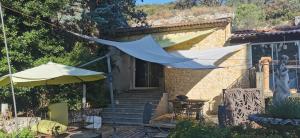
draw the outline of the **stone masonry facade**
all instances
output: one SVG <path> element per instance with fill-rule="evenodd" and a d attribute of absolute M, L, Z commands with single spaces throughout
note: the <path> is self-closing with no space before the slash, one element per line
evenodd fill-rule
<path fill-rule="evenodd" d="M 221 103 L 222 90 L 227 88 L 234 84 L 236 80 L 241 78 L 247 71 L 250 66 L 251 68 L 251 51 L 249 47 L 245 46 L 243 49 L 230 55 L 225 57 L 219 61 L 218 60 L 218 65 L 226 68 L 215 69 L 213 70 L 198 70 L 176 69 L 164 68 L 164 84 L 165 90 L 169 95 L 169 100 L 174 99 L 178 95 L 185 95 L 192 99 L 201 99 L 208 100 L 204 107 L 204 113 L 209 115 L 210 114 L 215 114 L 217 110 L 217 106 Z M 230 44 L 226 43 L 228 39 L 231 35 L 231 25 L 229 22 L 227 25 L 215 27 L 195 29 L 182 30 L 159 33 L 161 32 L 151 33 L 152 36 L 157 37 L 170 37 L 178 35 L 182 36 L 185 35 L 190 35 L 211 29 L 217 30 L 211 34 L 200 41 L 190 42 L 194 45 L 190 49 L 204 50 L 208 49 L 213 48 L 223 47 Z M 118 40 L 135 40 L 148 34 L 138 35 L 123 36 Z M 129 64 L 125 68 L 121 68 L 122 72 L 124 72 L 124 70 L 128 70 L 124 73 L 126 77 L 125 78 L 130 78 L 129 74 L 129 70 L 132 70 L 132 68 L 128 66 L 131 63 L 127 62 L 120 63 L 121 64 Z M 124 78 L 123 76 L 120 82 L 124 83 Z M 246 80 L 242 82 L 248 83 Z"/>
<path fill-rule="evenodd" d="M 223 68 L 211 70 L 191 70 L 173 69 L 165 68 L 165 89 L 169 94 L 169 99 L 174 99 L 178 95 L 185 95 L 192 99 L 199 99 L 208 100 L 204 107 L 204 114 L 216 114 L 217 108 L 221 101 L 222 89 L 226 89 L 247 72 L 247 70 L 251 65 L 251 59 L 250 48 L 245 47 L 245 48 L 233 54 L 223 58 L 220 62 L 219 60 L 219 65 L 227 68 Z M 198 49 L 203 50 L 213 48 L 223 47 L 230 35 L 230 25 L 223 28 L 219 28 L 213 33 L 200 42 L 195 45 L 191 49 Z"/>

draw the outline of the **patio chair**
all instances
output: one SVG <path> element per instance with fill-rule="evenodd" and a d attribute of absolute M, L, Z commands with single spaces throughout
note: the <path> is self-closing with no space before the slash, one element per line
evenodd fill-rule
<path fill-rule="evenodd" d="M 189 118 L 195 116 L 196 118 L 196 120 L 203 121 L 204 121 L 203 111 L 203 107 L 204 103 L 202 102 L 190 102 L 188 106 L 188 112 L 187 110 L 188 116 Z"/>
<path fill-rule="evenodd" d="M 175 118 L 179 116 L 181 116 L 187 113 L 186 111 L 187 107 L 187 102 L 183 101 L 174 100 L 172 101 L 173 107 L 173 112 L 175 116 Z"/>
<path fill-rule="evenodd" d="M 187 110 L 188 106 L 188 97 L 184 95 L 178 95 L 175 97 L 177 98 L 171 101 L 173 106 L 173 112 L 175 116 L 175 118 L 179 116 L 181 116 L 185 114 L 188 114 Z"/>

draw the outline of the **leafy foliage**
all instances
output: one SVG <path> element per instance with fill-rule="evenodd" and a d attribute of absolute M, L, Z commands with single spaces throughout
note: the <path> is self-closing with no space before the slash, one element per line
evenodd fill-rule
<path fill-rule="evenodd" d="M 178 9 L 183 9 L 190 8 L 194 6 L 197 6 L 199 4 L 199 0 L 177 0 L 176 3 L 175 8 Z"/>
<path fill-rule="evenodd" d="M 235 27 L 239 28 L 240 29 L 253 29 L 257 27 L 257 26 L 261 26 L 261 24 L 263 21 L 265 17 L 264 12 L 257 6 L 253 4 L 243 4 L 239 6 L 236 11 L 236 15 L 234 19 L 234 23 Z"/>
<path fill-rule="evenodd" d="M 228 0 L 227 5 L 235 7 L 237 7 L 236 13 L 238 17 L 238 15 L 242 10 L 243 15 L 241 17 L 235 20 L 235 24 L 237 29 L 254 29 L 260 27 L 260 28 L 265 27 L 269 27 L 272 25 L 279 25 L 286 24 L 294 19 L 295 16 L 299 15 L 300 11 L 300 1 L 298 0 L 262 0 L 264 1 L 258 0 L 252 0 L 248 1 L 242 0 Z M 256 6 L 255 10 L 250 9 L 255 7 L 252 5 L 256 5 Z M 250 23 L 246 24 L 245 21 L 248 22 L 250 19 Z M 246 17 L 242 18 L 240 18 L 244 15 L 246 15 Z M 256 13 L 252 11 L 258 10 Z M 249 5 L 246 8 L 245 5 Z M 254 19 L 254 21 L 251 21 L 251 19 Z M 248 10 L 246 11 L 243 12 L 243 10 Z M 252 25 L 250 25 L 254 23 L 253 22 L 256 24 Z"/>
<path fill-rule="evenodd" d="M 5 9 L 4 13 L 5 13 L 4 17 L 8 41 L 7 39 L 13 72 L 15 72 L 23 70 L 51 61 L 68 65 L 76 65 L 86 61 L 87 58 L 83 59 L 74 58 L 75 55 L 81 54 L 81 57 L 90 57 L 96 56 L 95 53 L 89 52 L 91 49 L 83 45 L 84 43 L 77 41 L 70 42 L 66 40 L 73 37 L 60 31 L 58 31 L 48 24 L 43 23 L 41 20 L 53 23 L 59 23 L 57 13 L 66 9 L 66 5 L 72 1 L 68 0 L 61 0 L 57 1 L 47 0 L 43 2 L 38 0 L 15 1 L 11 0 L 5 0 L 1 3 L 6 7 L 11 7 L 16 10 L 27 15 L 35 17 L 34 19 L 22 15 L 14 11 Z M 31 89 L 27 88 L 18 88 L 16 91 L 19 109 L 26 109 L 26 107 L 33 106 L 32 108 L 40 105 L 39 101 L 40 97 L 40 93 L 46 89 L 40 88 Z M 4 47 L 1 47 L 0 60 L 0 71 L 1 75 L 7 74 L 8 70 L 6 58 L 4 58 L 5 52 Z M 1 88 L 1 94 L 0 98 L 4 101 L 11 103 L 11 95 L 7 88 Z M 0 37 L 0 42 L 3 46 L 3 36 L 1 32 Z"/>
<path fill-rule="evenodd" d="M 270 0 L 227 0 L 225 4 L 229 6 L 238 6 L 242 4 L 249 4 L 262 5 L 269 1 Z"/>
<path fill-rule="evenodd" d="M 299 137 L 299 134 L 300 130 L 296 129 L 287 131 L 283 133 L 277 130 L 268 128 L 269 129 L 263 128 L 255 128 L 240 126 L 224 128 L 221 128 L 213 124 L 207 123 L 200 123 L 189 121 L 185 120 L 187 121 L 182 121 L 177 124 L 175 129 L 171 131 L 170 135 L 169 133 L 169 138 L 222 138 L 251 138 L 255 137 L 260 138 L 283 138 L 288 137 L 290 138 Z"/>
<path fill-rule="evenodd" d="M 271 22 L 272 24 L 281 23 L 278 21 L 290 20 L 294 19 L 294 15 L 295 17 L 298 13 L 299 15 L 300 7 L 300 1 L 296 0 L 277 0 L 275 1 L 266 3 L 266 4 L 264 7 L 264 8 L 266 12 L 266 20 L 278 19 L 273 22 Z"/>
<path fill-rule="evenodd" d="M 228 137 L 229 132 L 228 131 L 227 129 L 222 129 L 210 124 L 205 124 L 207 125 L 200 124 L 190 121 L 182 121 L 177 124 L 175 129 L 173 130 L 169 136 L 171 138 L 195 138 L 197 137 L 210 138 L 214 137 L 219 138 L 223 138 Z"/>
<path fill-rule="evenodd" d="M 266 115 L 269 116 L 277 118 L 292 119 L 300 119 L 300 99 L 298 98 L 289 98 L 285 100 L 285 101 L 278 105 L 270 104 L 269 105 L 266 111 Z"/>
<path fill-rule="evenodd" d="M 88 14 L 91 19 L 95 22 L 97 23 L 99 30 L 103 33 L 109 34 L 113 34 L 115 29 L 118 28 L 125 27 L 129 27 L 130 21 L 136 23 L 140 25 L 146 25 L 145 21 L 146 19 L 146 14 L 141 10 L 136 9 L 136 0 L 102 0 L 100 1 L 95 1 L 89 4 L 89 6 L 91 10 Z"/>
<path fill-rule="evenodd" d="M 220 6 L 227 0 L 177 0 L 175 4 L 176 4 L 175 8 L 179 9 L 183 9 L 190 8 L 194 6 L 202 5 L 203 6 Z"/>
<path fill-rule="evenodd" d="M 15 137 L 24 138 L 34 138 L 35 136 L 34 132 L 30 131 L 31 130 L 26 128 L 20 131 L 16 132 L 15 132 L 11 134 L 7 134 L 3 132 L 0 132 L 0 137 L 3 138 L 17 138 Z"/>
<path fill-rule="evenodd" d="M 142 21 L 145 15 L 140 11 L 135 11 L 135 1 L 119 0 L 115 0 L 99 1 L 101 3 L 93 3 L 98 1 L 94 0 L 90 1 L 74 0 L 24 0 L 20 1 L 12 0 L 3 0 L 1 3 L 6 7 L 13 9 L 15 11 L 4 9 L 4 17 L 8 41 L 9 51 L 11 58 L 13 72 L 21 71 L 51 61 L 67 65 L 77 66 L 107 53 L 107 49 L 103 47 L 83 41 L 62 30 L 64 28 L 90 35 L 97 35 L 96 23 L 101 30 L 107 31 L 120 26 L 124 26 L 128 25 L 129 20 L 136 22 Z M 52 102 L 68 102 L 72 109 L 76 109 L 80 106 L 82 85 L 49 86 L 30 88 L 16 88 L 17 108 L 23 110 L 30 109 L 41 108 Z M 94 107 L 105 106 L 109 99 L 107 91 L 103 80 L 99 82 L 88 84 L 88 91 L 87 99 Z M 0 76 L 4 75 L 8 73 L 8 68 L 5 56 L 5 51 L 4 47 L 0 47 Z M 0 98 L 1 102 L 12 103 L 11 93 L 8 88 L 0 88 Z M 89 66 L 87 69 L 106 72 L 106 61 Z M 4 46 L 2 32 L 0 35 L 0 45 Z M 55 26 L 44 23 L 43 21 L 49 22 Z M 27 17 L 31 16 L 35 18 Z"/>
<path fill-rule="evenodd" d="M 178 0 L 174 3 L 168 4 L 163 5 L 164 9 L 163 11 L 156 5 L 150 5 L 144 6 L 145 12 L 151 16 L 146 17 L 151 19 L 153 14 L 154 16 L 161 15 L 159 19 L 165 18 L 164 14 L 167 15 L 167 18 L 172 18 L 172 17 L 181 15 L 181 13 L 187 13 L 191 15 L 205 15 L 209 16 L 213 14 L 223 14 L 223 11 L 213 11 L 218 7 L 225 7 L 228 9 L 234 9 L 230 11 L 225 12 L 229 14 L 232 13 L 240 17 L 235 18 L 234 23 L 234 30 L 245 29 L 259 29 L 268 28 L 279 25 L 289 25 L 293 24 L 294 17 L 300 15 L 300 0 Z M 212 10 L 212 13 L 205 12 L 199 13 L 196 11 L 202 11 L 206 9 Z M 192 10 L 187 12 L 187 9 Z M 175 11 L 179 9 L 179 12 Z"/>
<path fill-rule="evenodd" d="M 160 12 L 169 12 L 173 10 L 174 10 L 175 4 L 171 3 L 167 4 L 159 5 L 154 4 L 140 5 L 136 7 L 137 9 L 142 11 L 146 13 L 147 17 L 148 20 L 148 17 L 159 13 Z"/>

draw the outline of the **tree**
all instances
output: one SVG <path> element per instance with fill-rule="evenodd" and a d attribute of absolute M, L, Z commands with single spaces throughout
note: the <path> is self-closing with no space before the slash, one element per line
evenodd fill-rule
<path fill-rule="evenodd" d="M 254 4 L 258 6 L 262 6 L 262 4 L 264 4 L 270 1 L 271 0 L 227 0 L 226 3 L 226 5 L 232 6 L 236 6 L 237 7 L 242 4 Z"/>
<path fill-rule="evenodd" d="M 232 6 L 235 8 L 240 7 L 244 4 L 250 4 L 254 5 L 260 9 L 258 9 L 259 11 L 254 13 L 257 14 L 255 15 L 251 12 L 243 14 L 246 16 L 254 16 L 263 12 L 265 17 L 262 17 L 265 19 L 259 19 L 260 24 L 256 24 L 258 25 L 262 25 L 262 23 L 269 26 L 276 25 L 280 24 L 280 25 L 284 24 L 288 21 L 290 21 L 294 19 L 294 17 L 298 15 L 300 11 L 300 1 L 298 0 L 230 0 L 226 2 L 227 5 Z M 257 18 L 254 19 L 256 20 L 249 20 L 249 24 L 253 24 L 253 22 L 258 22 Z M 238 21 L 238 19 L 234 21 L 237 23 L 240 22 L 244 22 L 242 21 Z M 245 17 L 239 17 L 242 18 L 245 22 Z M 253 26 L 250 25 L 250 28 L 253 28 Z"/>
<path fill-rule="evenodd" d="M 136 0 L 100 0 L 102 1 L 96 0 L 90 0 L 88 4 L 88 5 L 91 10 L 87 14 L 90 19 L 96 23 L 97 23 L 97 27 L 102 34 L 113 34 L 115 29 L 125 27 L 129 27 L 131 23 L 135 23 L 141 25 L 146 25 L 146 14 L 141 10 L 137 10 L 136 7 Z"/>
<path fill-rule="evenodd" d="M 9 0 L 5 0 L 1 3 L 6 7 L 14 10 L 4 9 L 4 17 L 8 43 L 11 59 L 13 72 L 17 72 L 51 61 L 68 65 L 72 65 L 75 66 L 79 64 L 84 63 L 94 58 L 98 55 L 101 48 L 96 48 L 86 43 L 78 41 L 71 35 L 60 29 L 65 27 L 60 25 L 59 13 L 63 13 L 69 6 L 73 2 L 70 0 L 47 0 L 43 1 L 37 0 L 27 0 L 21 1 Z M 60 91 L 51 92 L 51 88 L 58 90 L 58 87 L 40 87 L 33 89 L 16 89 L 17 94 L 18 106 L 24 109 L 29 106 L 36 106 L 40 105 L 39 99 L 42 99 L 43 94 L 47 94 L 47 98 L 56 97 L 60 97 L 60 101 L 67 99 L 66 102 L 73 103 L 80 100 L 80 87 L 75 87 L 71 85 L 66 85 L 60 90 L 65 89 L 64 94 Z M 0 72 L 1 76 L 7 74 L 8 72 L 7 62 L 5 56 L 5 49 L 1 46 L 0 57 Z M 5 101 L 11 104 L 11 99 L 9 90 L 5 88 L 0 88 L 1 93 L 0 96 L 1 101 Z M 58 26 L 58 28 L 43 22 L 41 20 L 49 22 Z M 0 45 L 3 45 L 3 36 L 0 32 Z M 35 18 L 27 17 L 31 16 Z M 50 99 L 50 101 L 56 99 Z"/>
<path fill-rule="evenodd" d="M 296 16 L 297 12 L 300 12 L 300 1 L 298 0 L 270 0 L 267 4 L 266 2 L 265 9 L 264 7 L 266 14 L 266 20 L 290 20 L 294 19 L 294 16 Z"/>
<path fill-rule="evenodd" d="M 191 7 L 200 5 L 207 6 L 222 6 L 220 5 L 224 4 L 225 0 L 177 0 L 175 4 L 175 8 L 178 9 L 182 9 L 191 8 Z"/>
<path fill-rule="evenodd" d="M 253 4 L 242 4 L 237 8 L 236 13 L 234 20 L 234 25 L 235 29 L 254 29 L 261 25 L 264 22 L 265 18 L 264 12 L 257 6 Z"/>
<path fill-rule="evenodd" d="M 175 8 L 178 9 L 185 9 L 190 8 L 194 6 L 197 6 L 198 5 L 200 1 L 198 0 L 177 0 L 175 4 Z"/>
<path fill-rule="evenodd" d="M 224 4 L 225 0 L 202 0 L 201 4 L 207 6 L 222 6 L 220 5 Z"/>
<path fill-rule="evenodd" d="M 79 65 L 97 57 L 102 56 L 106 53 L 106 49 L 98 45 L 82 41 L 63 30 L 66 29 L 85 34 L 92 35 L 96 35 L 97 30 L 96 26 L 102 30 L 108 32 L 114 28 L 128 26 L 130 21 L 137 22 L 141 22 L 145 19 L 145 15 L 140 11 L 135 11 L 135 1 L 122 0 L 112 0 L 100 1 L 92 0 L 88 1 L 82 0 L 24 0 L 20 1 L 12 0 L 3 0 L 2 4 L 6 7 L 4 12 L 4 16 L 9 48 L 13 70 L 13 72 L 17 72 L 51 61 L 68 65 L 75 66 Z M 18 105 L 17 106 L 25 109 L 32 106 L 42 106 L 44 101 L 38 101 L 46 97 L 47 102 L 59 102 L 63 101 L 68 102 L 71 108 L 75 108 L 80 103 L 81 91 L 81 85 L 66 85 L 62 86 L 52 86 L 40 87 L 32 89 L 16 89 Z M 92 102 L 94 106 L 103 106 L 109 100 L 103 81 L 96 84 L 89 84 L 88 89 L 89 93 L 88 97 Z M 0 47 L 0 72 L 1 76 L 8 73 L 4 47 Z M 10 91 L 6 88 L 0 88 L 0 100 L 4 102 L 11 103 Z M 105 62 L 89 66 L 88 69 L 106 72 Z M 3 45 L 3 36 L 0 32 L 0 45 Z M 56 27 L 44 22 L 45 21 L 55 25 Z M 30 16 L 35 18 L 30 18 Z"/>

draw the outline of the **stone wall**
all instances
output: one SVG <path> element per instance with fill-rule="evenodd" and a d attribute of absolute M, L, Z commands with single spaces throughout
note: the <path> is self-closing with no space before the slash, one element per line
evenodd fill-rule
<path fill-rule="evenodd" d="M 174 99 L 178 95 L 185 95 L 192 99 L 200 99 L 209 100 L 204 107 L 204 113 L 210 114 L 211 113 L 213 114 L 217 112 L 216 107 L 220 103 L 222 90 L 227 88 L 231 85 L 238 79 L 246 73 L 249 66 L 244 66 L 251 63 L 246 60 L 251 58 L 248 55 L 248 48 L 245 48 L 240 51 L 234 54 L 228 58 L 223 62 L 219 65 L 229 67 L 225 68 L 210 70 L 191 70 L 169 69 L 165 69 L 165 89 L 169 94 L 169 99 Z M 246 59 L 244 60 L 235 60 L 237 59 Z"/>
<path fill-rule="evenodd" d="M 222 90 L 227 88 L 235 83 L 237 79 L 238 79 L 246 73 L 251 64 L 251 59 L 250 48 L 246 47 L 235 53 L 225 57 L 219 61 L 219 65 L 227 68 L 216 69 L 212 70 L 191 70 L 173 69 L 165 68 L 165 89 L 169 94 L 169 99 L 174 99 L 178 95 L 185 95 L 192 99 L 198 99 L 209 100 L 204 107 L 204 114 L 216 114 L 218 104 L 221 102 L 221 96 Z M 203 50 L 212 48 L 223 47 L 230 34 L 230 27 L 228 26 L 225 28 L 221 28 L 194 46 L 192 49 L 198 49 Z"/>
<path fill-rule="evenodd" d="M 113 68 L 112 72 L 114 89 L 117 93 L 119 93 L 125 90 L 125 91 L 130 89 L 131 87 L 132 89 L 132 83 L 131 83 L 133 79 L 133 68 L 132 63 L 133 65 L 132 57 L 126 54 L 114 49 L 115 54 L 114 55 L 112 59 L 114 65 Z"/>
<path fill-rule="evenodd" d="M 203 40 L 194 45 L 195 46 L 190 49 L 196 49 L 203 50 L 212 48 L 221 47 L 225 45 L 228 38 L 230 37 L 231 33 L 231 28 L 230 24 L 223 28 L 217 28 L 215 32 L 211 34 Z"/>

